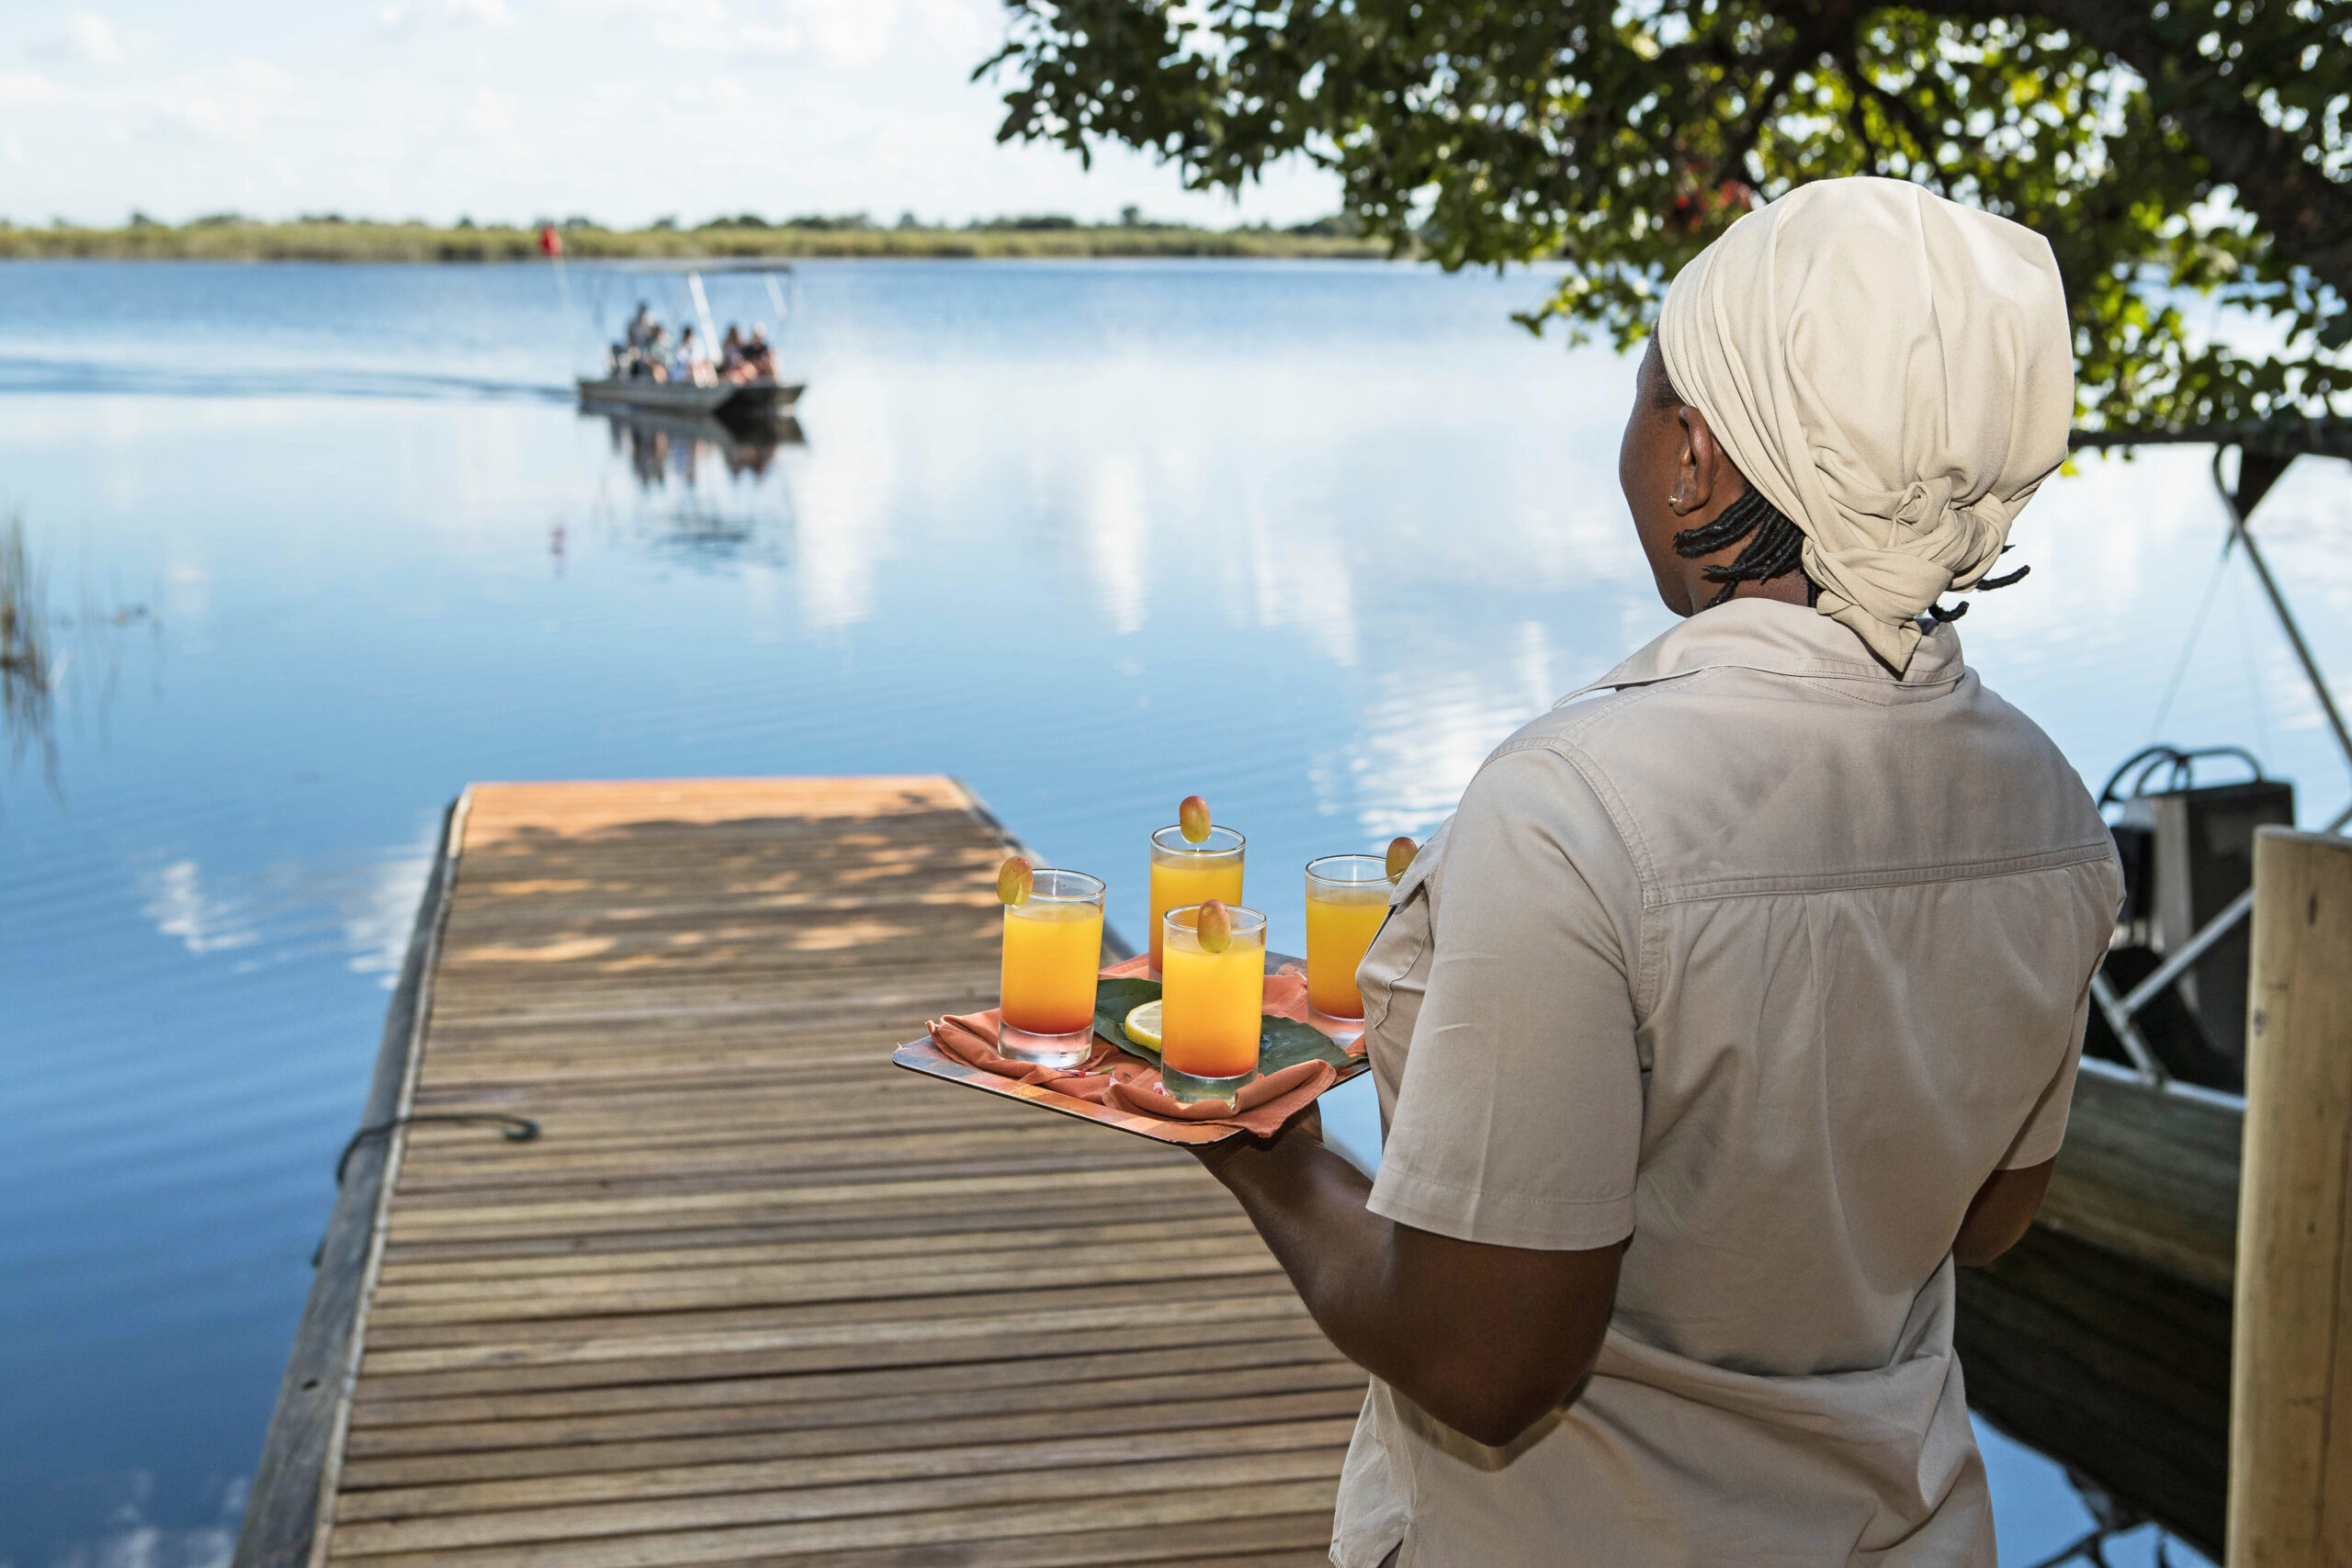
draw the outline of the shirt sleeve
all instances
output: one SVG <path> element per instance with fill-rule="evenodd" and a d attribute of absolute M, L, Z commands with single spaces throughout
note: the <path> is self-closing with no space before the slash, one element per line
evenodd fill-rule
<path fill-rule="evenodd" d="M 2077 1007 L 2070 1043 L 2055 1074 L 2030 1113 L 2025 1123 L 1996 1168 L 2007 1171 L 2039 1165 L 2055 1157 L 2062 1146 L 2068 1123 L 2072 1097 L 2086 1029 L 2089 998 L 2087 987 Z"/>
<path fill-rule="evenodd" d="M 2074 884 L 2080 946 L 2086 956 L 2067 1047 L 2056 1069 L 1996 1168 L 2022 1169 L 2054 1158 L 2063 1145 L 2092 1001 L 2089 983 L 2104 962 L 2124 894 L 2120 861 L 2111 852 L 2100 862 L 2072 867 L 2068 879 Z"/>
<path fill-rule="evenodd" d="M 1474 779 L 1450 830 L 1427 994 L 1415 1027 L 1370 1208 L 1396 1222 L 1468 1241 L 1547 1250 L 1589 1249 L 1629 1235 L 1645 1098 L 1632 991 L 1640 910 L 1639 876 L 1605 808 L 1572 764 L 1546 747 L 1499 755 Z"/>

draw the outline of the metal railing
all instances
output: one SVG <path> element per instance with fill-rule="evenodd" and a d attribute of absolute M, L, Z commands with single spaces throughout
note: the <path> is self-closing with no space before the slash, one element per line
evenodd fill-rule
<path fill-rule="evenodd" d="M 2093 998 L 2143 1080 L 2160 1089 L 2174 1081 L 2137 1026 L 2136 1015 L 2246 918 L 2254 904 L 2254 891 L 2249 887 L 2129 991 L 2119 997 L 2102 972 L 2093 976 L 2090 988 Z M 2348 766 L 2352 766 L 2352 735 L 2337 707 L 2331 690 L 2267 563 L 2253 538 L 2235 494 L 2222 481 L 2221 447 L 2216 447 L 2213 474 L 2231 522 L 2233 544 L 2243 549 L 2307 679 Z M 2323 832 L 2341 833 L 2352 823 L 2352 805 L 2328 823 Z"/>

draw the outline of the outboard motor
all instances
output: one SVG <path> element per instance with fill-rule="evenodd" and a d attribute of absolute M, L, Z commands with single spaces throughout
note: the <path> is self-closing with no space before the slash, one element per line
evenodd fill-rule
<path fill-rule="evenodd" d="M 2099 795 L 2122 862 L 2127 896 L 2103 973 L 2119 996 L 2129 992 L 2251 886 L 2254 831 L 2263 825 L 2294 825 L 2292 783 L 2266 777 L 2256 758 L 2239 747 L 2216 747 L 2189 750 L 2162 744 L 2143 750 L 2117 769 Z M 2251 922 L 2241 920 L 2135 1016 L 2148 1046 L 2174 1077 L 2216 1089 L 2243 1092 Z M 2254 777 L 2227 784 L 2196 783 L 2198 761 L 2226 757 L 2243 762 Z M 2115 1061 L 2128 1058 L 2098 1009 L 2093 1007 L 2087 1049 Z"/>

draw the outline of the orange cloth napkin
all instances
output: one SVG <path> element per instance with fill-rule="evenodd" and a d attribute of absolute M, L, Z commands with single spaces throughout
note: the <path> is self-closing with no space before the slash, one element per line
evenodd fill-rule
<path fill-rule="evenodd" d="M 1230 1111 L 1218 1102 L 1184 1105 L 1162 1093 L 1157 1068 L 1095 1035 L 1090 1057 L 1078 1068 L 1059 1069 L 1009 1057 L 999 1053 L 1001 1014 L 994 1010 L 968 1015 L 952 1015 L 929 1022 L 931 1038 L 943 1053 L 967 1065 L 1055 1092 L 1163 1119 L 1229 1126 L 1261 1136 L 1271 1135 L 1337 1081 L 1338 1069 L 1324 1061 L 1299 1062 L 1241 1088 Z M 1309 1022 L 1306 980 L 1292 964 L 1265 979 L 1263 1012 Z M 1148 957 L 1140 955 L 1101 971 L 1103 978 L 1126 977 L 1148 972 Z"/>

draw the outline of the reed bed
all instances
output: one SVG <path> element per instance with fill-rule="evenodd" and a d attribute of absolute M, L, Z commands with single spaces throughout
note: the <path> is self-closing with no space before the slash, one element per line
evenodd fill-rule
<path fill-rule="evenodd" d="M 716 256 L 973 258 L 1204 257 L 1284 259 L 1382 258 L 1390 254 L 1385 244 L 1347 235 L 1261 229 L 1209 230 L 1163 225 L 933 228 L 786 223 L 623 230 L 570 225 L 561 231 L 566 255 L 577 260 Z M 530 226 L 441 227 L 420 223 L 319 219 L 279 223 L 209 219 L 181 225 L 140 221 L 118 228 L 0 226 L 0 259 L 78 258 L 95 259 L 390 263 L 498 263 L 533 260 L 539 255 L 539 231 Z"/>

